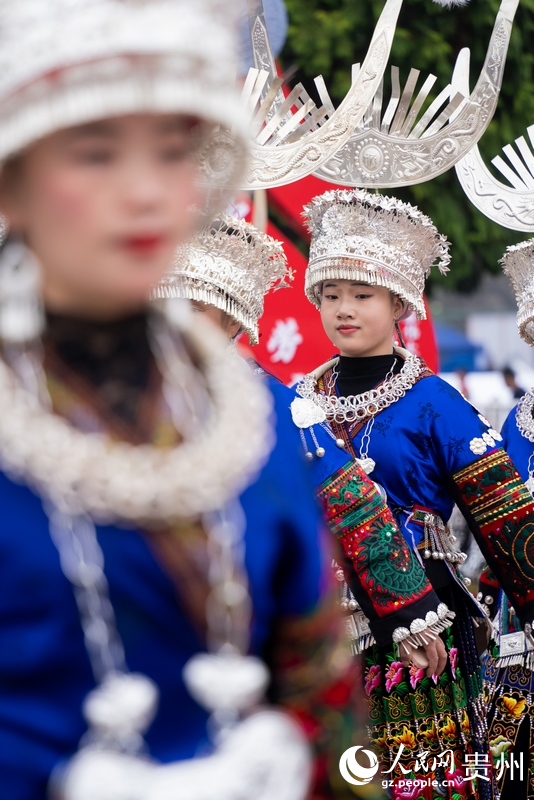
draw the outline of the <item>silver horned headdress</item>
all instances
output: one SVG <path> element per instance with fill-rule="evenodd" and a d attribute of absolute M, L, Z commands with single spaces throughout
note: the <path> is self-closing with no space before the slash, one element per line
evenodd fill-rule
<path fill-rule="evenodd" d="M 466 195 L 476 208 L 493 221 L 509 229 L 526 232 L 534 232 L 534 125 L 527 128 L 530 146 L 523 135 L 515 140 L 515 148 L 509 143 L 502 148 L 508 163 L 500 156 L 493 158 L 492 163 L 501 173 L 508 183 L 501 181 L 491 173 L 485 164 L 477 145 L 456 165 L 457 176 Z"/>
<path fill-rule="evenodd" d="M 403 0 L 387 0 L 377 24 L 365 59 L 346 96 L 338 108 L 334 110 L 321 78 L 316 79 L 321 101 L 320 108 L 310 99 L 301 84 L 297 85 L 285 99 L 281 93 L 282 79 L 277 77 L 265 26 L 262 20 L 261 3 L 249 1 L 252 43 L 255 62 L 259 67 L 250 70 L 243 88 L 243 99 L 250 115 L 252 137 L 250 166 L 244 188 L 263 189 L 286 184 L 305 177 L 332 157 L 343 146 L 359 123 L 380 82 L 388 60 L 398 17 Z M 219 153 L 224 157 L 225 139 L 221 137 Z"/>
<path fill-rule="evenodd" d="M 534 239 L 529 239 L 519 244 L 508 247 L 503 257 L 500 261 L 504 272 L 510 279 L 515 293 L 518 307 L 517 322 L 520 336 L 530 345 L 534 346 Z"/>
<path fill-rule="evenodd" d="M 233 130 L 242 143 L 247 136 L 245 119 L 236 86 L 237 32 L 237 11 L 224 0 L 44 0 L 0 0 L 0 162 L 37 140 L 59 129 L 108 117 L 134 113 L 184 113 Z M 235 167 L 245 159 L 236 157 L 239 148 L 234 148 Z M 226 177 L 233 175 L 227 164 Z"/>
<path fill-rule="evenodd" d="M 497 16 L 483 67 L 473 92 L 469 92 L 469 73 L 470 51 L 465 47 L 458 56 L 451 83 L 443 89 L 425 110 L 424 105 L 436 80 L 435 75 L 428 76 L 415 96 L 420 71 L 412 69 L 402 91 L 398 67 L 392 67 L 392 88 L 390 100 L 383 112 L 383 82 L 379 87 L 368 108 L 348 140 L 333 157 L 313 172 L 316 176 L 326 181 L 364 188 L 389 188 L 412 185 L 433 179 L 454 166 L 479 140 L 487 128 L 495 112 L 500 92 L 513 21 L 519 0 L 502 0 Z M 434 0 L 444 5 L 453 5 L 452 0 Z"/>
<path fill-rule="evenodd" d="M 204 302 L 223 310 L 239 323 L 247 334 L 252 345 L 259 341 L 258 322 L 264 311 L 264 297 L 270 289 L 287 287 L 292 275 L 281 243 L 270 236 L 261 232 L 250 223 L 221 214 L 218 219 L 210 223 L 195 240 L 179 248 L 172 268 L 154 291 L 154 298 L 180 297 Z"/>
<path fill-rule="evenodd" d="M 425 280 L 435 262 L 442 273 L 447 272 L 450 261 L 449 244 L 445 237 L 439 233 L 430 218 L 421 213 L 416 207 L 402 202 L 395 198 L 369 193 L 364 190 L 333 190 L 315 198 L 305 208 L 304 217 L 312 236 L 305 288 L 308 299 L 318 307 L 321 299 L 316 288 L 326 280 L 352 280 L 385 287 L 398 296 L 423 320 L 426 316 L 423 298 Z"/>
<path fill-rule="evenodd" d="M 392 94 L 386 109 L 382 115 L 383 77 L 402 0 L 387 0 L 363 64 L 354 64 L 352 86 L 340 106 L 335 110 L 322 77 L 315 80 L 320 100 L 319 109 L 299 83 L 286 99 L 281 90 L 282 80 L 278 77 L 268 38 L 261 0 L 248 0 L 250 32 L 255 68 L 249 71 L 243 93 L 252 121 L 252 157 L 245 188 L 256 189 L 282 185 L 313 173 L 324 180 L 359 187 L 394 187 L 410 185 L 432 179 L 451 168 L 482 136 L 493 116 L 498 100 L 513 20 L 519 0 L 502 0 L 482 71 L 472 94 L 459 92 L 453 85 L 446 86 L 425 111 L 424 105 L 436 78 L 429 76 L 413 100 L 419 72 L 412 69 L 402 93 L 397 68 L 392 68 Z M 469 51 L 466 47 L 459 55 L 455 72 L 469 73 Z M 448 7 L 466 4 L 467 0 L 433 0 Z M 224 144 L 222 140 L 216 158 L 223 158 Z"/>

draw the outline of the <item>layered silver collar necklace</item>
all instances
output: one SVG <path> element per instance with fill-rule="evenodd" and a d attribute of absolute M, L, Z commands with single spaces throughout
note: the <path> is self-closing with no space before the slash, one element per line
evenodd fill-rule
<path fill-rule="evenodd" d="M 303 398 L 311 401 L 322 409 L 327 421 L 341 423 L 345 422 L 350 423 L 372 418 L 404 396 L 409 389 L 413 387 L 427 367 L 420 358 L 404 350 L 395 350 L 406 359 L 399 374 L 388 374 L 383 382 L 377 387 L 359 395 L 352 395 L 345 397 L 339 397 L 335 394 L 329 395 L 317 391 L 318 380 L 328 369 L 336 367 L 339 362 L 338 357 L 315 372 L 307 375 L 297 384 L 296 391 Z"/>

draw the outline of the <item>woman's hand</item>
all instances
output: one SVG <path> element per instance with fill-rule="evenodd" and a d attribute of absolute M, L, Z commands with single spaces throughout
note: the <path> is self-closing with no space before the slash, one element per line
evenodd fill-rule
<path fill-rule="evenodd" d="M 435 639 L 429 641 L 427 645 L 416 647 L 406 642 L 402 642 L 399 648 L 401 661 L 405 667 L 409 667 L 412 662 L 420 669 L 425 669 L 427 677 L 438 676 L 443 672 L 447 662 L 447 654 L 444 643 L 438 635 Z"/>

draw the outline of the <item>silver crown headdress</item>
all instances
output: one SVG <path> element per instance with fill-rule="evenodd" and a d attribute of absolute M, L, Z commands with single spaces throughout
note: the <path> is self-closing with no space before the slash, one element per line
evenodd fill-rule
<path fill-rule="evenodd" d="M 530 345 L 534 346 L 534 239 L 530 239 L 519 244 L 508 247 L 500 262 L 504 272 L 510 279 L 515 293 L 518 307 L 517 322 L 520 336 Z"/>
<path fill-rule="evenodd" d="M 388 188 L 412 185 L 433 179 L 454 166 L 482 136 L 494 115 L 499 96 L 513 21 L 519 0 L 502 0 L 497 16 L 483 67 L 473 92 L 469 93 L 469 73 L 470 51 L 465 47 L 458 56 L 451 83 L 442 90 L 419 118 L 420 114 L 436 80 L 435 76 L 429 75 L 413 100 L 420 72 L 412 68 L 402 93 L 398 67 L 392 67 L 392 86 L 391 99 L 382 115 L 383 85 L 382 82 L 360 122 L 344 146 L 337 151 L 333 158 L 314 171 L 315 176 L 327 181 L 363 188 Z M 446 0 L 434 0 L 444 5 L 453 5 Z"/>
<path fill-rule="evenodd" d="M 217 0 L 57 0 L 0 0 L 0 161 L 39 139 L 59 129 L 110 116 L 147 112 L 188 114 L 233 130 L 240 142 L 232 154 L 232 164 L 226 164 L 225 176 L 239 180 L 245 151 L 246 123 L 236 86 L 237 38 L 237 5 Z"/>
<path fill-rule="evenodd" d="M 304 217 L 312 236 L 309 264 L 306 273 L 305 291 L 309 300 L 316 305 L 320 305 L 317 287 L 325 281 L 347 279 L 385 287 L 398 296 L 423 320 L 426 316 L 423 298 L 425 280 L 437 259 L 441 273 L 447 272 L 450 261 L 449 244 L 444 236 L 440 234 L 430 219 L 413 206 L 394 198 L 369 193 L 364 190 L 333 190 L 315 198 L 305 208 Z"/>
<path fill-rule="evenodd" d="M 154 291 L 154 298 L 181 297 L 204 302 L 223 310 L 239 323 L 248 335 L 251 344 L 257 344 L 259 339 L 258 322 L 264 311 L 264 297 L 270 289 L 287 287 L 292 275 L 281 243 L 270 236 L 261 232 L 250 223 L 225 215 L 220 215 L 193 241 L 179 248 L 172 268 Z"/>

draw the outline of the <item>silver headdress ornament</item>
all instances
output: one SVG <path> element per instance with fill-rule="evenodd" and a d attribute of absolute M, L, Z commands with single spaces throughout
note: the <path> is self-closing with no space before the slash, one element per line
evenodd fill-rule
<path fill-rule="evenodd" d="M 505 184 L 494 176 L 485 165 L 477 145 L 456 165 L 457 176 L 466 195 L 476 208 L 491 220 L 508 229 L 525 232 L 534 232 L 534 138 L 534 124 L 527 129 L 530 146 L 523 135 L 515 140 L 516 150 L 510 143 L 501 148 L 509 161 L 508 165 L 501 156 L 496 156 L 491 162 L 501 173 L 510 184 Z"/>
<path fill-rule="evenodd" d="M 518 307 L 517 322 L 520 335 L 526 343 L 534 347 L 534 238 L 509 247 L 500 261 L 504 272 L 510 279 L 515 293 Z"/>
<path fill-rule="evenodd" d="M 403 0 L 388 0 L 377 23 L 367 55 L 346 96 L 338 108 L 334 108 L 328 97 L 322 78 L 316 79 L 322 106 L 318 109 L 300 84 L 283 100 L 280 93 L 283 80 L 277 77 L 266 30 L 262 17 L 262 6 L 258 0 L 249 0 L 252 45 L 255 61 L 262 68 L 250 70 L 243 88 L 243 98 L 251 119 L 252 140 L 251 161 L 244 189 L 259 189 L 280 186 L 306 177 L 336 153 L 346 142 L 362 118 L 368 105 L 377 89 L 387 64 L 398 17 Z M 225 148 L 230 144 L 222 136 L 218 151 L 213 151 L 212 159 L 224 159 Z"/>
<path fill-rule="evenodd" d="M 146 112 L 187 114 L 232 130 L 238 143 L 226 160 L 225 181 L 240 182 L 246 152 L 247 126 L 236 83 L 238 5 L 220 0 L 60 0 L 0 0 L 0 162 L 35 141 L 57 130 L 107 117 Z M 209 176 L 216 181 L 217 173 Z"/>
<path fill-rule="evenodd" d="M 392 67 L 392 94 L 386 109 L 382 114 L 383 92 L 382 82 L 358 125 L 344 146 L 337 151 L 334 157 L 314 171 L 315 176 L 327 181 L 363 188 L 390 188 L 418 184 L 432 179 L 452 168 L 479 140 L 487 128 L 494 114 L 498 101 L 513 21 L 519 0 L 503 0 L 496 18 L 484 65 L 473 93 L 469 93 L 469 72 L 470 52 L 467 47 L 460 52 L 455 67 L 451 84 L 445 87 L 422 114 L 423 107 L 436 80 L 435 76 L 429 75 L 413 100 L 420 72 L 412 68 L 402 93 L 398 67 Z M 454 5 L 446 0 L 434 0 L 442 5 Z"/>
<path fill-rule="evenodd" d="M 426 316 L 423 298 L 425 280 L 435 262 L 442 273 L 447 272 L 450 261 L 449 244 L 445 237 L 438 232 L 432 221 L 415 207 L 394 198 L 369 193 L 364 190 L 333 190 L 315 198 L 305 208 L 304 217 L 312 236 L 309 264 L 306 273 L 305 291 L 308 298 L 315 306 L 320 306 L 319 285 L 328 280 L 353 280 L 385 287 L 398 296 L 423 320 Z"/>
<path fill-rule="evenodd" d="M 181 247 L 178 251 L 172 268 L 154 291 L 154 298 L 180 297 L 204 302 L 222 310 L 238 321 L 247 334 L 251 345 L 259 342 L 258 322 L 264 311 L 264 297 L 270 289 L 286 288 L 292 275 L 281 243 L 270 236 L 261 232 L 250 223 L 225 215 L 219 215 L 194 241 Z"/>

